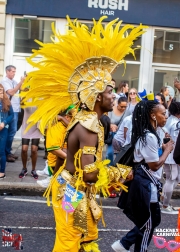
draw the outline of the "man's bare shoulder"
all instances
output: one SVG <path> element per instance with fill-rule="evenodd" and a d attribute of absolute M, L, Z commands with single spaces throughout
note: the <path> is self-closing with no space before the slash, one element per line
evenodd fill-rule
<path fill-rule="evenodd" d="M 78 123 L 77 123 L 74 128 L 73 130 L 73 134 L 74 132 L 77 136 L 82 137 L 84 137 L 85 135 L 87 136 L 96 135 L 98 134 L 93 132 L 89 129 L 85 128 L 82 124 Z"/>

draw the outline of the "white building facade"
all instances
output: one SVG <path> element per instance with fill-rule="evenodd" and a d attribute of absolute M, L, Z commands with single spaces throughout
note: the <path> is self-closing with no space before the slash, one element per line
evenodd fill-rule
<path fill-rule="evenodd" d="M 120 66 L 113 77 L 116 81 L 117 86 L 123 80 L 128 80 L 130 87 L 134 87 L 141 91 L 145 88 L 149 92 L 159 92 L 162 86 L 173 86 L 173 81 L 175 77 L 180 78 L 180 1 L 172 0 L 114 0 L 33 0 L 7 0 L 6 13 L 5 44 L 4 67 L 13 63 L 17 68 L 17 74 L 16 79 L 19 80 L 22 75 L 32 69 L 30 65 L 26 62 L 26 58 L 30 56 L 33 49 L 40 47 L 33 41 L 36 39 L 45 42 L 50 42 L 50 38 L 52 34 L 51 29 L 51 23 L 54 22 L 56 29 L 63 33 L 66 31 L 67 27 L 66 15 L 69 15 L 72 19 L 77 18 L 90 27 L 92 26 L 92 18 L 98 19 L 103 15 L 108 16 L 108 21 L 118 18 L 123 20 L 123 24 L 129 23 L 135 25 L 142 23 L 149 26 L 146 33 L 134 43 L 141 49 L 136 51 L 136 60 L 130 55 L 127 56 L 126 61 L 127 64 L 124 76 L 124 65 Z"/>

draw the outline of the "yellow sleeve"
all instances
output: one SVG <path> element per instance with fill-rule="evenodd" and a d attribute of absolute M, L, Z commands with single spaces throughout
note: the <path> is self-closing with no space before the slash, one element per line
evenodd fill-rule
<path fill-rule="evenodd" d="M 64 141 L 64 140 L 66 133 L 66 127 L 60 122 L 58 122 L 58 123 L 51 127 L 52 128 L 47 129 L 46 138 L 46 145 L 47 151 L 55 150 L 60 149 Z"/>

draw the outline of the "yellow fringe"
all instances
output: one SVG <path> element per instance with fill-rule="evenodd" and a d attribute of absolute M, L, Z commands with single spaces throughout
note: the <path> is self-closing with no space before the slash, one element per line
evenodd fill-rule
<path fill-rule="evenodd" d="M 101 252 L 99 249 L 99 247 L 97 243 L 96 242 L 93 242 L 89 243 L 85 243 L 81 245 L 81 246 L 85 252 Z"/>
<path fill-rule="evenodd" d="M 44 191 L 43 197 L 47 198 L 47 205 L 50 206 L 51 206 L 50 199 L 50 197 L 52 186 L 54 182 L 60 174 L 65 167 L 66 163 L 66 159 L 64 162 L 64 163 L 59 169 L 56 173 L 51 180 L 49 185 L 45 192 Z"/>
<path fill-rule="evenodd" d="M 98 179 L 96 183 L 95 184 L 95 188 L 96 186 L 97 190 L 101 191 L 104 197 L 108 197 L 106 196 L 110 195 L 109 188 L 112 187 L 116 190 L 119 190 L 119 186 L 120 187 L 127 192 L 129 188 L 120 182 L 113 182 L 109 181 L 108 169 L 107 164 L 109 164 L 110 161 L 109 160 L 105 160 L 98 163 L 97 162 L 97 167 L 99 170 Z"/>

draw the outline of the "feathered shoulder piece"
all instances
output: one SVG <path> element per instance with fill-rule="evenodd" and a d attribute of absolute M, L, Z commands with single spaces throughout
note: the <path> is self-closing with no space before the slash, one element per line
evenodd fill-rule
<path fill-rule="evenodd" d="M 111 73 L 116 69 L 119 64 L 124 63 L 125 56 L 130 53 L 134 56 L 134 51 L 138 48 L 132 48 L 133 43 L 138 37 L 144 33 L 146 27 L 141 24 L 135 28 L 133 25 L 126 25 L 120 28 L 122 21 L 114 20 L 108 23 L 104 26 L 102 23 L 108 17 L 102 16 L 99 21 L 92 20 L 94 25 L 91 31 L 86 25 L 82 24 L 76 20 L 73 23 L 67 16 L 68 25 L 68 29 L 65 35 L 55 31 L 54 24 L 52 26 L 53 33 L 52 42 L 46 44 L 36 41 L 40 46 L 39 50 L 33 50 L 32 56 L 26 60 L 36 69 L 29 73 L 22 87 L 29 87 L 29 91 L 20 94 L 24 99 L 24 106 L 37 106 L 37 110 L 29 119 L 29 127 L 39 121 L 42 134 L 46 126 L 51 124 L 59 112 L 65 109 L 71 104 L 85 103 L 88 108 L 93 111 L 97 95 L 105 90 L 107 85 L 111 85 Z"/>

